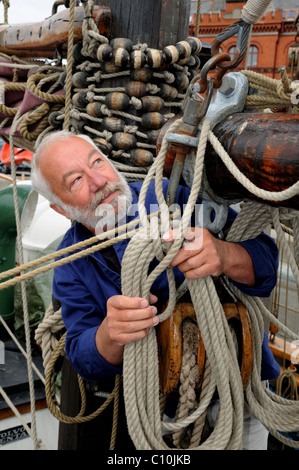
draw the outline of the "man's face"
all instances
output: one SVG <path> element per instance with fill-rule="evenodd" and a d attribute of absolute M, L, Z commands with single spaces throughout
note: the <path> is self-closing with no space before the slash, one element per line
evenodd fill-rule
<path fill-rule="evenodd" d="M 82 138 L 72 137 L 66 141 L 52 144 L 43 153 L 40 160 L 40 168 L 43 174 L 49 182 L 53 191 L 63 203 L 60 212 L 69 218 L 80 222 L 97 233 L 112 228 L 125 216 L 132 199 L 130 188 L 124 179 L 103 155 L 94 147 Z M 57 206 L 52 208 L 57 210 Z"/>

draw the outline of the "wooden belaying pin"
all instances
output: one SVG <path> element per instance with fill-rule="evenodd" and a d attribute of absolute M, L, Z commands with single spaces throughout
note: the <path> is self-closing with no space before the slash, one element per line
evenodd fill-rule
<path fill-rule="evenodd" d="M 112 136 L 111 140 L 111 144 L 118 149 L 127 150 L 131 149 L 137 146 L 137 141 L 136 137 L 132 134 L 124 132 L 117 132 Z"/>
<path fill-rule="evenodd" d="M 128 108 L 130 104 L 130 99 L 128 95 L 124 93 L 120 92 L 110 92 L 105 98 L 105 103 L 109 109 L 116 110 L 124 110 Z"/>
<path fill-rule="evenodd" d="M 133 43 L 130 39 L 126 38 L 115 38 L 110 41 L 110 46 L 114 49 L 122 48 L 128 50 L 126 51 L 131 52 L 133 47 Z"/>
<path fill-rule="evenodd" d="M 82 91 L 82 92 L 75 93 L 72 98 L 72 101 L 75 106 L 81 108 L 85 108 L 89 103 L 89 102 L 86 97 L 87 95 L 87 93 Z"/>
<path fill-rule="evenodd" d="M 103 115 L 102 111 L 101 113 L 101 108 L 103 104 L 100 102 L 92 102 L 88 104 L 86 108 L 86 112 L 91 116 L 96 117 L 102 117 Z"/>
<path fill-rule="evenodd" d="M 144 66 L 144 68 L 133 70 L 131 70 L 130 75 L 130 76 L 133 81 L 137 80 L 136 81 L 148 82 L 152 79 L 153 75 L 153 73 L 151 69 L 149 68 L 145 68 Z"/>
<path fill-rule="evenodd" d="M 149 96 L 147 95 L 140 98 L 140 99 L 142 103 L 142 109 L 148 112 L 158 111 L 162 109 L 164 107 L 165 103 L 163 99 L 161 97 L 157 96 Z"/>
<path fill-rule="evenodd" d="M 112 116 L 114 117 L 105 117 L 102 122 L 102 126 L 107 130 L 111 132 L 122 132 L 125 126 L 125 122 L 123 119 L 116 117 Z"/>
<path fill-rule="evenodd" d="M 113 51 L 112 47 L 108 44 L 101 44 L 98 48 L 96 53 L 97 57 L 98 60 L 101 61 L 107 62 L 107 61 L 111 60 L 112 56 L 112 51 Z"/>
<path fill-rule="evenodd" d="M 130 151 L 130 163 L 131 163 L 135 166 L 139 166 L 143 167 L 150 166 L 153 162 L 153 155 L 150 151 L 143 149 L 134 149 Z"/>
<path fill-rule="evenodd" d="M 165 123 L 165 119 L 163 115 L 157 112 L 150 112 L 142 115 L 141 120 L 141 127 L 142 127 L 146 129 L 157 129 L 161 128 L 164 124 Z"/>
<path fill-rule="evenodd" d="M 114 49 L 112 53 L 112 59 L 114 62 L 116 66 L 123 68 L 127 67 L 129 65 L 130 57 L 129 53 L 126 49 L 122 48 L 116 48 L 118 49 Z"/>
<path fill-rule="evenodd" d="M 130 81 L 132 82 L 128 82 L 125 87 L 125 92 L 130 96 L 134 96 L 138 98 L 139 98 L 145 95 L 146 93 L 146 85 L 144 82 L 138 81 Z"/>

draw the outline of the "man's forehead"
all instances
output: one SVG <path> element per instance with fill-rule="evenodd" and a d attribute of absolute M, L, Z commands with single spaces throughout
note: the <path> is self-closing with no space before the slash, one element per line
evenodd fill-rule
<path fill-rule="evenodd" d="M 53 142 L 47 147 L 44 150 L 41 155 L 41 161 L 55 158 L 57 160 L 62 159 L 66 159 L 72 161 L 80 160 L 85 157 L 86 159 L 91 154 L 97 153 L 101 155 L 100 151 L 90 143 L 79 137 L 72 136 L 65 140 Z"/>

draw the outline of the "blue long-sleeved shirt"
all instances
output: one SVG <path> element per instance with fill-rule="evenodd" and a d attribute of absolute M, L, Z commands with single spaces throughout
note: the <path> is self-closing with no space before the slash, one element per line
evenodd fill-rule
<path fill-rule="evenodd" d="M 108 363 L 97 350 L 95 340 L 96 331 L 106 315 L 106 302 L 111 296 L 121 294 L 121 278 L 119 273 L 109 267 L 100 250 L 96 252 L 55 269 L 53 283 L 53 295 L 62 304 L 62 315 L 67 331 L 65 348 L 69 361 L 75 369 L 84 379 L 98 381 L 122 372 L 122 368 Z M 272 239 L 262 233 L 257 239 L 239 242 L 248 252 L 253 260 L 256 282 L 254 287 L 249 287 L 243 284 L 235 283 L 242 291 L 250 295 L 262 297 L 268 297 L 276 283 L 276 276 L 278 261 L 278 250 Z M 275 361 L 268 345 L 267 335 L 265 334 L 262 350 L 262 379 L 270 379 L 279 375 L 279 366 Z M 81 224 L 75 223 L 66 233 L 58 249 L 72 245 L 91 237 L 92 233 Z M 166 300 L 168 296 L 168 282 L 165 271 L 156 279 L 150 291 L 161 299 Z M 148 213 L 157 209 L 157 202 L 153 183 L 147 193 L 145 204 Z M 182 207 L 186 204 L 190 192 L 188 188 L 179 187 L 177 193 L 177 203 Z M 113 245 L 120 264 L 129 240 L 123 240 Z M 133 206 L 137 205 L 141 183 L 130 183 L 133 196 Z M 176 268 L 174 269 L 177 285 L 182 284 L 185 275 Z M 227 224 L 230 224 L 235 217 L 236 213 L 230 209 Z M 138 216 L 137 212 L 127 217 L 127 223 Z M 166 193 L 167 182 L 163 188 Z"/>

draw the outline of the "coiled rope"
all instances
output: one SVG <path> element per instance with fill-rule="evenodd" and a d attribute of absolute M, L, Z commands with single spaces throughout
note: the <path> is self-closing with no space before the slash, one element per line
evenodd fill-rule
<path fill-rule="evenodd" d="M 241 449 L 243 418 L 243 391 L 233 339 L 211 277 L 188 282 L 198 324 L 211 366 L 210 398 L 216 387 L 219 394 L 221 406 L 214 430 L 205 442 L 194 449 Z M 124 357 L 124 393 L 129 432 L 137 449 L 163 449 L 168 448 L 162 437 L 162 428 L 169 430 L 181 429 L 195 420 L 206 410 L 201 402 L 198 408 L 188 419 L 175 423 L 161 423 L 159 408 L 158 371 L 157 347 L 155 334 L 152 329 L 147 338 L 138 342 L 126 345 Z M 145 237 L 148 232 L 148 222 L 143 221 L 144 212 L 142 206 L 147 186 L 155 173 L 157 199 L 161 207 L 165 204 L 159 184 L 165 151 L 166 140 L 163 141 L 159 156 L 160 161 L 154 164 L 142 187 L 139 210 L 144 229 L 132 238 L 125 253 L 122 266 L 123 272 L 122 283 L 123 295 L 148 296 L 153 279 L 166 269 L 168 275 L 170 296 L 168 308 L 160 316 L 160 321 L 165 320 L 171 313 L 175 299 L 175 289 L 172 276 L 167 267 L 182 243 L 186 217 L 184 213 L 180 225 L 180 235 L 163 258 L 163 246 L 156 236 L 154 241 Z M 231 285 L 234 295 L 243 302 L 248 310 L 253 330 L 254 346 L 254 364 L 251 380 L 245 392 L 246 404 L 252 414 L 258 418 L 274 436 L 291 446 L 298 446 L 298 442 L 285 439 L 278 431 L 287 432 L 299 428 L 299 403 L 283 399 L 266 390 L 261 384 L 261 347 L 263 339 L 264 325 L 263 317 L 271 318 L 292 340 L 298 337 L 277 321 L 265 307 L 260 299 L 247 296 Z M 187 217 L 191 214 L 201 180 L 204 150 L 207 139 L 215 146 L 215 138 L 209 130 L 209 120 L 205 119 L 202 126 L 194 173 L 194 182 L 187 207 Z M 248 213 L 252 213 L 255 203 L 249 203 L 245 215 L 235 221 L 229 240 L 238 241 L 245 232 L 245 226 L 239 225 L 243 220 L 252 232 L 249 236 L 255 236 L 263 230 L 255 223 L 255 232 L 249 222 Z M 262 222 L 272 218 L 279 234 L 279 210 L 263 206 L 267 216 L 261 218 Z M 159 266 L 148 277 L 144 274 L 154 256 L 161 260 Z M 299 191 L 298 184 L 284 194 L 279 193 L 271 194 L 271 199 L 279 200 L 286 195 L 290 196 Z M 268 193 L 261 192 L 255 186 L 254 193 L 268 197 Z M 225 152 L 217 146 L 217 151 L 225 161 Z M 229 165 L 230 171 L 234 171 L 233 166 Z"/>
<path fill-rule="evenodd" d="M 211 278 L 189 282 L 189 288 L 195 306 L 205 305 L 204 311 L 214 311 L 215 319 L 208 321 L 201 312 L 196 313 L 200 331 L 205 333 L 203 339 L 211 364 L 211 373 L 205 396 L 194 413 L 185 420 L 178 423 L 161 423 L 159 405 L 155 335 L 153 331 L 146 340 L 149 344 L 143 345 L 141 341 L 132 346 L 138 350 L 132 360 L 130 350 L 126 347 L 124 365 L 124 388 L 126 392 L 126 403 L 130 431 L 137 448 L 166 448 L 161 436 L 161 429 L 179 430 L 198 419 L 205 413 L 214 392 L 224 381 L 224 387 L 221 397 L 224 402 L 230 403 L 222 408 L 214 430 L 209 439 L 197 448 L 239 448 L 243 407 L 243 394 L 241 381 L 236 373 L 237 367 L 235 350 L 230 332 Z M 187 210 L 180 225 L 180 235 L 165 257 L 159 237 L 153 237 L 155 241 L 146 239 L 149 227 L 143 204 L 147 185 L 155 175 L 157 196 L 161 211 L 160 216 L 157 212 L 150 217 L 152 234 L 152 224 L 156 223 L 158 233 L 161 233 L 159 225 L 165 221 L 166 204 L 162 197 L 160 185 L 163 162 L 167 148 L 167 143 L 165 137 L 158 158 L 152 167 L 142 188 L 139 205 L 140 217 L 143 233 L 139 229 L 119 236 L 128 238 L 134 234 L 124 258 L 123 269 L 126 274 L 123 278 L 123 292 L 134 290 L 134 295 L 147 296 L 154 279 L 165 269 L 169 278 L 170 296 L 168 308 L 161 314 L 160 321 L 166 319 L 171 313 L 175 303 L 176 293 L 172 271 L 167 267 L 182 243 L 184 230 L 198 194 L 198 186 L 192 188 Z M 248 202 L 241 211 L 231 229 L 228 240 L 235 239 L 249 238 L 260 232 L 258 224 L 265 226 L 273 218 L 277 232 L 281 233 L 279 217 L 284 215 L 285 210 L 270 208 L 266 205 Z M 261 333 L 264 321 L 257 315 L 267 317 L 292 339 L 297 339 L 296 335 L 290 331 L 267 310 L 259 299 L 245 298 L 242 293 L 236 291 L 236 296 L 243 301 L 251 313 L 253 324 L 257 323 L 257 333 L 255 337 L 255 378 L 260 377 L 259 369 L 260 365 Z M 213 145 L 214 138 L 207 119 L 203 122 L 194 181 L 200 182 L 201 178 L 205 145 L 208 137 Z M 42 267 L 42 272 L 51 269 L 58 263 L 63 264 L 103 247 L 117 242 L 120 238 L 116 237 L 53 263 Z M 284 424 L 268 423 L 255 401 L 254 395 L 249 385 L 247 389 L 248 404 L 261 421 L 275 434 L 277 429 L 284 430 Z M 146 272 L 154 253 L 162 262 L 147 279 Z M 143 260 L 144 270 L 135 261 L 134 268 L 127 266 L 128 260 L 135 259 L 137 247 L 140 252 L 139 260 Z M 1 284 L 0 289 L 16 284 L 24 279 L 23 274 Z M 47 257 L 18 267 L 16 272 L 20 272 L 52 257 Z M 280 201 L 293 194 L 293 189 L 276 193 Z M 227 344 L 227 363 L 234 366 L 231 371 L 222 358 L 224 342 Z M 53 258 L 74 250 L 82 249 L 84 244 L 53 254 Z M 136 385 L 134 377 L 140 357 L 143 365 Z M 136 415 L 136 403 L 142 407 L 142 424 L 136 425 L 140 417 Z M 211 359 L 216 357 L 221 367 L 217 374 L 213 369 Z M 299 425 L 291 412 L 292 419 L 287 431 Z M 212 347 L 206 347 L 210 344 L 218 344 L 221 351 L 214 352 Z M 144 429 L 151 433 L 154 426 L 154 437 L 144 436 Z M 24 274 L 29 278 L 37 274 L 39 269 Z M 233 397 L 230 396 L 230 381 L 233 381 Z M 252 306 L 252 301 L 258 307 L 259 315 Z M 175 129 L 180 123 L 176 122 L 168 131 Z M 229 377 L 222 377 L 224 371 L 229 371 Z M 258 388 L 260 395 L 269 393 Z M 228 424 L 234 429 L 227 434 Z M 217 147 L 217 151 L 225 155 L 225 151 Z M 101 237 L 95 237 L 91 242 L 99 241 Z M 127 286 L 131 279 L 136 284 Z M 142 391 L 147 397 L 146 402 L 142 397 Z M 2 273 L 2 277 L 8 277 L 8 273 Z M 46 374 L 52 374 L 49 367 Z M 261 386 L 254 383 L 254 389 Z M 150 383 L 150 390 L 144 389 Z M 155 399 L 151 401 L 154 393 Z M 145 374 L 150 373 L 150 377 Z"/>
<path fill-rule="evenodd" d="M 129 411 L 130 430 L 137 448 L 167 448 L 161 437 L 162 427 L 179 432 L 185 426 L 195 421 L 199 421 L 206 411 L 216 387 L 220 390 L 222 405 L 214 431 L 205 443 L 195 448 L 240 448 L 240 441 L 243 406 L 243 396 L 240 379 L 237 373 L 238 367 L 232 339 L 211 279 L 207 279 L 188 282 L 193 301 L 198 308 L 196 313 L 198 324 L 204 335 L 206 347 L 212 364 L 208 382 L 203 381 L 206 386 L 204 396 L 195 412 L 185 420 L 167 426 L 161 422 L 158 404 L 156 347 L 152 332 L 145 345 L 136 344 L 136 350 L 144 350 L 140 356 L 143 362 L 142 379 L 136 384 L 131 362 L 139 363 L 139 356 L 131 357 L 130 347 L 126 348 L 126 373 L 126 406 Z M 246 404 L 252 413 L 259 418 L 272 433 L 282 441 L 282 436 L 278 435 L 277 429 L 287 432 L 298 426 L 298 405 L 276 397 L 260 386 L 260 355 L 263 326 L 263 317 L 268 317 L 292 338 L 298 338 L 270 315 L 259 299 L 248 298 L 232 286 L 236 296 L 244 302 L 251 313 L 252 323 L 255 327 L 255 359 L 253 375 L 246 392 Z M 169 307 L 161 316 L 160 320 L 166 319 L 171 313 L 175 297 L 175 288 L 171 271 L 166 267 L 182 244 L 185 226 L 183 220 L 180 226 L 181 233 L 178 240 L 164 257 L 162 242 L 155 242 L 154 251 L 161 263 L 157 270 L 148 279 L 144 273 L 148 270 L 136 269 L 142 281 L 140 288 L 123 283 L 123 291 L 142 291 L 142 295 L 147 295 L 154 278 L 163 270 L 167 270 L 170 288 L 170 298 Z M 219 147 L 212 133 L 208 131 L 208 123 L 204 121 L 198 155 L 202 156 L 207 138 L 216 146 L 221 157 L 231 169 L 235 177 L 245 185 L 250 183 L 239 174 L 227 158 L 227 154 Z M 242 19 L 250 23 L 257 20 L 268 1 L 256 5 L 254 15 L 244 7 Z M 266 205 L 263 221 L 274 218 L 276 231 L 281 229 L 279 218 L 281 214 L 279 209 L 270 210 Z M 285 192 L 271 194 L 271 200 L 284 200 L 299 192 L 297 184 Z M 140 246 L 146 249 L 147 258 L 143 263 L 147 269 L 153 253 L 152 246 L 144 239 Z M 240 214 L 246 213 L 245 220 L 260 205 L 248 203 L 244 206 L 249 210 L 242 210 Z M 141 416 L 136 416 L 136 408 L 127 391 L 135 385 L 133 396 L 142 412 Z M 128 253 L 144 237 L 136 232 Z M 21 277 L 11 285 L 8 281 L 1 284 L 0 289 L 22 282 L 25 278 Z M 245 237 L 249 238 L 248 233 L 254 233 L 253 226 L 247 224 Z M 213 319 L 207 319 L 202 311 L 201 305 L 205 311 L 212 312 Z M 150 221 L 156 220 L 157 231 L 161 222 L 156 214 Z M 197 167 L 199 177 L 202 173 L 202 157 Z M 63 336 L 56 351 L 63 352 Z M 29 83 L 36 93 L 35 76 Z M 52 355 L 53 362 L 49 362 L 48 378 L 56 356 Z M 91 417 L 82 417 L 84 404 L 77 418 L 85 420 Z M 289 97 L 282 96 L 283 104 L 289 103 Z M 143 215 L 142 222 L 146 233 L 148 228 Z M 18 272 L 22 272 L 29 265 L 23 265 L 18 268 Z M 269 192 L 259 193 L 261 197 L 269 197 Z M 223 345 L 225 345 L 226 356 L 222 359 Z M 53 264 L 45 267 L 44 271 L 54 268 Z M 58 419 L 70 419 L 57 413 Z M 85 250 L 78 256 L 86 256 L 89 252 Z M 243 216 L 239 215 L 237 220 L 236 228 Z M 256 188 L 250 185 L 250 190 L 255 194 Z M 233 228 L 228 238 L 233 240 Z M 193 195 L 197 196 L 198 189 L 194 188 Z M 190 207 L 195 203 L 190 196 Z M 37 273 L 31 272 L 27 278 L 32 277 Z M 280 418 L 286 412 L 286 421 Z M 263 103 L 259 102 L 255 107 L 262 107 Z M 153 359 L 155 370 L 149 362 Z M 9 275 L 2 272 L 2 279 Z M 71 256 L 63 261 L 71 262 Z M 298 216 L 294 225 L 298 227 Z M 87 33 L 92 37 L 93 30 Z M 119 241 L 117 236 L 112 243 Z M 51 409 L 52 414 L 56 413 L 55 409 Z M 154 176 L 155 167 L 150 176 Z M 160 152 L 161 158 L 165 149 Z M 61 106 L 64 101 L 59 99 Z M 139 210 L 142 212 L 142 202 Z M 92 55 L 91 49 L 87 54 Z M 133 386 L 129 383 L 132 378 Z M 257 227 L 257 234 L 261 230 Z M 60 322 L 59 315 L 56 321 Z M 37 260 L 36 265 L 42 260 Z M 214 349 L 215 344 L 219 345 Z"/>
<path fill-rule="evenodd" d="M 299 85 L 292 81 L 287 77 L 286 68 L 281 66 L 280 71 L 281 79 L 279 80 L 264 76 L 254 71 L 244 70 L 241 71 L 247 78 L 251 88 L 258 91 L 259 93 L 246 96 L 246 109 L 282 108 L 288 108 L 294 106 L 292 99 L 292 95 L 299 91 Z"/>

